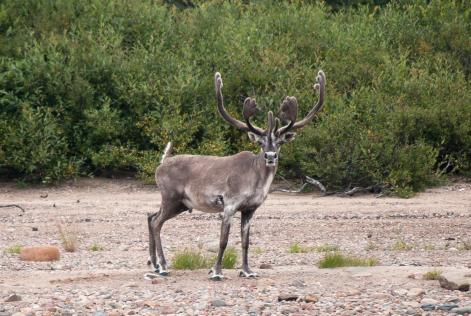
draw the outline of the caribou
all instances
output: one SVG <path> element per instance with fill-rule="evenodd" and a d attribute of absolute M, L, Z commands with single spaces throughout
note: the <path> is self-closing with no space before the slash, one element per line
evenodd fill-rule
<path fill-rule="evenodd" d="M 163 276 L 169 274 L 161 243 L 161 229 L 165 222 L 183 212 L 195 209 L 210 213 L 222 213 L 222 220 L 218 253 L 216 263 L 210 271 L 212 280 L 223 280 L 222 259 L 227 245 L 232 219 L 238 211 L 241 215 L 242 270 L 239 276 L 246 277 L 257 277 L 256 273 L 249 268 L 248 257 L 250 226 L 254 213 L 266 199 L 277 169 L 281 145 L 293 140 L 296 135 L 293 131 L 301 128 L 312 121 L 324 103 L 325 87 L 325 74 L 319 70 L 314 88 L 319 94 L 318 101 L 301 121 L 297 121 L 298 103 L 295 97 L 286 97 L 280 107 L 280 118 L 274 118 L 272 111 L 268 112 L 268 127 L 263 129 L 254 125 L 250 119 L 259 111 L 256 101 L 252 98 L 245 99 L 243 106 L 243 121 L 236 119 L 227 112 L 224 106 L 222 91 L 223 83 L 219 71 L 215 75 L 215 86 L 218 112 L 225 121 L 234 127 L 247 133 L 250 140 L 262 148 L 258 154 L 245 151 L 226 157 L 194 155 L 179 155 L 171 156 L 171 143 L 168 144 L 164 152 L 161 163 L 157 168 L 155 174 L 156 181 L 161 193 L 161 204 L 159 212 L 148 214 L 149 244 L 150 257 L 148 263 L 153 265 L 155 272 Z M 281 122 L 287 125 L 281 126 Z"/>

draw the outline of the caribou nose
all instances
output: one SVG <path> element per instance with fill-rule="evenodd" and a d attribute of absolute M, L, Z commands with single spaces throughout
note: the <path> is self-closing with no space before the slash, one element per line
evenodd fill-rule
<path fill-rule="evenodd" d="M 269 161 L 273 161 L 277 159 L 277 153 L 275 152 L 265 152 L 264 155 L 265 159 Z"/>

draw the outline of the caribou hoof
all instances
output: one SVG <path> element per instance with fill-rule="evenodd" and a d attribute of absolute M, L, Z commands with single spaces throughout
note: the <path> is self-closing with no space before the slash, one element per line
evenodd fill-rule
<path fill-rule="evenodd" d="M 254 278 L 258 277 L 258 274 L 254 272 L 252 272 L 240 271 L 239 276 L 240 277 L 250 278 Z"/>
<path fill-rule="evenodd" d="M 215 272 L 214 269 L 211 269 L 208 274 L 212 274 L 211 275 L 209 278 L 210 280 L 217 281 L 221 281 L 225 278 L 224 277 L 222 274 L 218 273 Z"/>
<path fill-rule="evenodd" d="M 170 274 L 168 270 L 161 270 L 158 272 L 160 276 L 168 276 Z"/>

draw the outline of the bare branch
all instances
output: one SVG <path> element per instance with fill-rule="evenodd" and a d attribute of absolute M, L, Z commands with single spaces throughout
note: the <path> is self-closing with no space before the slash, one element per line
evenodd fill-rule
<path fill-rule="evenodd" d="M 21 209 L 24 214 L 25 210 L 20 206 L 16 204 L 10 204 L 8 205 L 0 205 L 0 208 L 4 208 L 15 207 Z"/>

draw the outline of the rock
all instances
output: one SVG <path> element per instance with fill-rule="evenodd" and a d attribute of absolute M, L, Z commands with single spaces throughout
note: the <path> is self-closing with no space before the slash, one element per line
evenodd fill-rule
<path fill-rule="evenodd" d="M 20 254 L 20 259 L 24 261 L 55 261 L 60 259 L 60 253 L 58 248 L 54 246 L 43 246 L 41 247 L 26 247 L 21 249 Z"/>
<path fill-rule="evenodd" d="M 263 263 L 258 267 L 261 269 L 273 269 L 273 266 L 271 264 Z"/>
<path fill-rule="evenodd" d="M 315 303 L 319 300 L 318 299 L 316 296 L 312 295 L 307 295 L 304 297 L 304 301 L 308 303 Z"/>
<path fill-rule="evenodd" d="M 471 305 L 469 306 L 467 306 L 455 308 L 452 309 L 451 312 L 454 313 L 461 315 L 463 315 L 471 313 Z"/>
<path fill-rule="evenodd" d="M 278 301 L 296 301 L 298 299 L 298 295 L 296 294 L 280 294 L 278 297 Z"/>
<path fill-rule="evenodd" d="M 160 305 L 154 301 L 150 300 L 144 300 L 146 301 L 142 301 L 144 302 L 142 303 L 144 307 L 147 307 L 154 308 Z"/>
<path fill-rule="evenodd" d="M 469 291 L 470 289 L 471 278 L 465 276 L 465 273 L 455 272 L 450 272 L 448 273 L 443 273 L 439 278 L 439 282 L 442 288 L 444 288 L 450 290 Z"/>
<path fill-rule="evenodd" d="M 6 302 L 13 302 L 20 301 L 22 300 L 21 296 L 20 296 L 16 294 L 13 294 L 9 296 L 5 301 Z"/>
<path fill-rule="evenodd" d="M 395 295 L 402 296 L 407 294 L 408 292 L 407 290 L 403 289 L 395 289 L 397 290 L 393 290 L 393 294 Z"/>
<path fill-rule="evenodd" d="M 421 309 L 423 309 L 425 311 L 430 311 L 435 310 L 436 306 L 433 304 L 423 304 L 421 305 Z"/>
<path fill-rule="evenodd" d="M 133 310 L 131 310 L 126 314 L 129 315 L 134 315 L 137 313 Z"/>
<path fill-rule="evenodd" d="M 38 227 L 32 227 L 32 231 L 38 231 Z"/>
<path fill-rule="evenodd" d="M 103 311 L 97 311 L 92 314 L 94 316 L 106 316 L 106 313 Z"/>
<path fill-rule="evenodd" d="M 429 298 L 423 298 L 420 303 L 424 305 L 430 304 L 433 305 L 437 305 L 439 302 L 436 300 Z"/>
<path fill-rule="evenodd" d="M 215 307 L 222 307 L 227 306 L 226 302 L 224 300 L 220 299 L 216 299 L 212 301 L 211 300 L 211 305 Z"/>
<path fill-rule="evenodd" d="M 420 306 L 420 304 L 418 302 L 414 301 L 406 301 L 408 302 L 404 302 L 403 305 L 408 306 L 406 307 L 419 308 Z"/>
<path fill-rule="evenodd" d="M 412 297 L 417 297 L 426 293 L 425 292 L 423 289 L 419 288 L 413 288 L 411 289 L 407 292 L 407 296 Z"/>
<path fill-rule="evenodd" d="M 437 307 L 438 310 L 450 311 L 451 310 L 454 308 L 460 307 L 456 304 L 450 303 L 444 303 L 446 304 L 442 304 L 438 306 Z"/>

